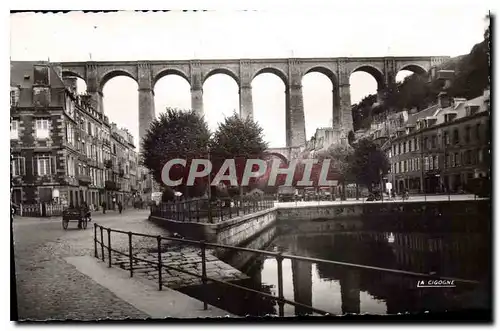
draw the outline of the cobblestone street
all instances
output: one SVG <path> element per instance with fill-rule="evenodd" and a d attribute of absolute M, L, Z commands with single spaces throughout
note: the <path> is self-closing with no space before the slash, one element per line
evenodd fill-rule
<path fill-rule="evenodd" d="M 85 230 L 78 230 L 76 223 L 70 223 L 68 230 L 63 230 L 60 218 L 47 219 L 25 218 L 15 217 L 13 224 L 17 290 L 18 312 L 19 320 L 58 320 L 71 319 L 82 320 L 138 318 L 147 318 L 148 316 L 132 306 L 118 298 L 107 289 L 99 285 L 86 276 L 82 274 L 64 260 L 65 257 L 74 256 L 93 255 L 93 223 L 89 223 L 89 227 Z M 144 233 L 167 235 L 166 231 L 146 221 L 149 210 L 128 210 L 121 214 L 110 212 L 105 215 L 97 213 L 93 214 L 93 221 L 106 226 Z"/>

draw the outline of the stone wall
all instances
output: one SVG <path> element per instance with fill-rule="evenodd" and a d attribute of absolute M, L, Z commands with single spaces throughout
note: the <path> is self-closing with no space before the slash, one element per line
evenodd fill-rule
<path fill-rule="evenodd" d="M 277 209 L 277 221 L 282 222 L 291 222 L 345 220 L 350 222 L 359 221 L 363 224 L 362 228 L 368 230 L 407 231 L 457 231 L 486 232 L 490 230 L 491 210 L 491 202 L 487 200 L 469 201 L 444 201 L 422 202 L 393 202 L 387 203 L 381 202 L 358 204 L 303 206 L 295 206 Z M 343 224 L 341 228 L 346 229 L 350 228 L 350 224 Z"/>
<path fill-rule="evenodd" d="M 210 242 L 233 246 L 238 246 L 245 243 L 260 233 L 275 222 L 276 218 L 276 207 L 265 210 L 248 215 L 233 218 L 229 220 L 213 224 L 209 223 L 200 223 L 176 221 L 150 216 L 150 220 L 160 225 L 164 226 L 170 231 L 179 233 L 186 238 L 196 240 L 204 240 Z"/>

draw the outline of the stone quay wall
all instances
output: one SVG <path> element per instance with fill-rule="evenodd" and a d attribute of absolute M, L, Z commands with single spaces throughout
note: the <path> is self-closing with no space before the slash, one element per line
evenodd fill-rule
<path fill-rule="evenodd" d="M 316 222 L 337 220 L 343 222 L 339 229 L 359 228 L 359 224 L 350 226 L 349 222 L 361 222 L 362 228 L 367 230 L 408 231 L 443 231 L 448 232 L 452 231 L 481 232 L 489 231 L 491 222 L 491 200 L 475 200 L 455 201 L 423 201 L 352 203 L 348 203 L 341 205 L 289 206 L 285 208 L 281 207 L 277 210 L 277 221 L 287 223 L 310 221 Z"/>
<path fill-rule="evenodd" d="M 422 201 L 353 203 L 325 205 L 317 205 L 279 206 L 217 223 L 198 223 L 177 221 L 150 216 L 151 220 L 173 232 L 177 232 L 186 238 L 233 246 L 240 246 L 250 241 L 276 222 L 299 222 L 343 221 L 338 229 L 360 228 L 359 223 L 364 230 L 406 231 L 459 232 L 486 232 L 491 230 L 491 200 L 452 201 Z M 357 222 L 356 226 L 350 226 L 349 222 Z"/>
<path fill-rule="evenodd" d="M 199 240 L 215 243 L 233 246 L 239 246 L 243 244 L 259 234 L 274 223 L 276 220 L 276 207 L 245 215 L 239 217 L 235 217 L 226 221 L 215 223 L 202 223 L 175 221 L 158 217 L 150 216 L 150 220 L 158 224 L 166 227 L 169 231 L 176 232 L 188 239 Z"/>

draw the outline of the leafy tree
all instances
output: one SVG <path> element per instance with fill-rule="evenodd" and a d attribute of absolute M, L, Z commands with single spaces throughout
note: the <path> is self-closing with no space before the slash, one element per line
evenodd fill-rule
<path fill-rule="evenodd" d="M 354 149 L 349 145 L 343 145 L 338 144 L 330 146 L 326 151 L 319 153 L 318 158 L 321 160 L 330 159 L 330 172 L 337 172 L 340 176 L 340 183 L 342 187 L 342 192 L 345 192 L 345 187 L 346 183 L 354 180 L 351 169 L 351 164 L 354 152 Z"/>
<path fill-rule="evenodd" d="M 166 112 L 152 122 L 142 142 L 141 149 L 142 162 L 154 177 L 157 182 L 162 184 L 161 177 L 162 170 L 167 161 L 178 158 L 183 158 L 188 160 L 188 164 L 184 167 L 179 165 L 172 167 L 170 171 L 170 178 L 175 180 L 183 177 L 183 183 L 175 189 L 183 191 L 185 195 L 191 195 L 193 189 L 186 190 L 185 185 L 191 160 L 195 158 L 206 158 L 209 144 L 210 134 L 207 123 L 194 110 L 182 111 L 177 109 L 167 108 Z M 201 185 L 201 180 L 194 185 Z"/>
<path fill-rule="evenodd" d="M 223 123 L 220 123 L 210 142 L 210 151 L 214 174 L 218 171 L 226 159 L 235 159 L 236 163 L 236 168 L 238 180 L 238 185 L 241 185 L 241 180 L 247 159 L 258 159 L 263 158 L 264 152 L 268 149 L 268 145 L 263 138 L 263 130 L 258 123 L 249 118 L 242 118 L 235 113 L 229 117 L 226 117 Z M 240 186 L 240 193 L 242 192 Z"/>
<path fill-rule="evenodd" d="M 357 183 L 361 184 L 367 187 L 371 193 L 373 185 L 380 182 L 382 176 L 388 173 L 390 166 L 385 153 L 372 141 L 368 139 L 360 139 L 355 145 L 353 154 L 350 162 L 350 170 Z"/>

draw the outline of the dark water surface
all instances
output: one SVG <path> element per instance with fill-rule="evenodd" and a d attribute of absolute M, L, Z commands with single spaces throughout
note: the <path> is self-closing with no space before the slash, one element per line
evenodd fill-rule
<path fill-rule="evenodd" d="M 370 270 L 327 264 L 287 260 L 283 260 L 283 285 L 285 298 L 338 315 L 350 313 L 386 314 L 453 311 L 465 309 L 490 309 L 489 276 L 491 272 L 490 261 L 490 242 L 489 235 L 477 233 L 399 233 L 352 231 L 324 231 L 326 222 L 317 222 L 319 226 L 308 226 L 307 231 L 295 231 L 279 222 L 250 243 L 251 248 L 274 251 L 281 250 L 288 254 L 424 273 L 434 272 L 438 275 L 480 281 L 480 286 L 457 283 L 455 288 L 417 288 L 418 278 Z M 262 316 L 267 314 L 278 315 L 278 305 L 274 300 L 223 285 L 211 285 L 182 288 L 183 292 L 199 299 L 205 298 L 209 303 L 238 315 Z M 229 263 L 252 278 L 235 283 L 277 296 L 278 280 L 277 262 L 275 258 L 246 253 L 223 258 Z M 283 306 L 285 317 L 311 313 L 309 309 L 286 304 Z"/>

